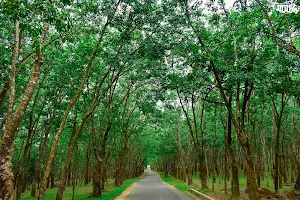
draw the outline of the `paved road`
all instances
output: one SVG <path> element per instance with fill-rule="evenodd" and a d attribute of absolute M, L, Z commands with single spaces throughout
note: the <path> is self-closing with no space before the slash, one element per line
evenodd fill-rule
<path fill-rule="evenodd" d="M 139 180 L 134 188 L 126 198 L 126 200 L 193 200 L 189 196 L 182 192 L 169 186 L 165 183 L 161 181 L 158 174 L 152 171 L 147 170 L 146 172 L 147 174 L 143 179 Z"/>

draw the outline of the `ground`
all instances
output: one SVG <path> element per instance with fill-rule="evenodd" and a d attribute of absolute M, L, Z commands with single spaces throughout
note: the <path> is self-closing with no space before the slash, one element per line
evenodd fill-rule
<path fill-rule="evenodd" d="M 122 197 L 116 199 L 118 200 L 192 200 L 192 198 L 190 197 L 185 193 L 163 182 L 160 178 L 158 173 L 148 170 L 146 170 L 147 175 L 142 179 L 135 183 L 132 188 L 127 189 L 124 193 L 125 195 Z M 126 191 L 129 190 L 128 192 Z"/>

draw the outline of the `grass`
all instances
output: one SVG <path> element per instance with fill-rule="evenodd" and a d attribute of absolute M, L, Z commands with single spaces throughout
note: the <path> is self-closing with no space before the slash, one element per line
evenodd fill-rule
<path fill-rule="evenodd" d="M 193 178 L 193 182 L 190 186 L 185 182 L 181 181 L 170 175 L 169 174 L 167 179 L 164 174 L 165 173 L 159 173 L 161 178 L 166 182 L 173 186 L 182 191 L 186 191 L 190 188 L 196 189 L 197 190 L 205 194 L 212 194 L 211 190 L 212 186 L 212 179 L 208 177 L 208 183 L 209 189 L 202 189 L 201 186 L 201 182 L 199 178 L 199 173 L 194 174 L 192 178 Z M 214 185 L 215 191 L 212 193 L 226 196 L 230 197 L 231 186 L 231 182 L 227 180 L 227 194 L 225 194 L 224 185 L 224 180 L 223 180 L 221 175 L 217 175 L 219 176 L 216 176 L 216 182 Z M 261 180 L 261 187 L 269 190 L 273 192 L 274 192 L 274 188 L 272 178 L 270 175 L 267 182 L 267 179 Z M 245 190 L 246 186 L 246 178 L 243 173 L 240 173 L 239 176 L 240 191 L 241 191 Z M 293 190 L 293 185 L 283 185 L 283 187 L 279 189 L 279 193 L 285 193 L 289 192 Z"/>
<path fill-rule="evenodd" d="M 261 187 L 264 188 L 265 188 L 273 192 L 274 192 L 274 190 L 273 181 L 271 176 L 269 176 L 268 179 L 261 179 Z M 217 177 L 216 175 L 215 191 L 223 191 L 224 189 L 224 180 L 223 180 L 221 175 L 218 175 Z M 239 176 L 239 180 L 240 190 L 245 190 L 246 186 L 246 178 L 243 173 L 240 173 Z M 199 174 L 198 173 L 193 175 L 193 185 L 196 185 L 196 189 L 202 190 L 201 189 L 201 182 L 199 178 Z M 293 185 L 283 185 L 283 187 L 279 189 L 280 190 L 278 191 L 283 193 L 291 191 L 293 189 Z M 227 190 L 230 191 L 231 186 L 231 182 L 229 181 L 227 181 Z M 208 178 L 208 184 L 211 189 L 212 186 L 212 179 L 210 178 Z M 223 193 L 225 192 L 220 192 Z M 268 181 L 268 185 L 267 183 Z"/>
<path fill-rule="evenodd" d="M 188 184 L 184 182 L 180 180 L 179 180 L 174 177 L 170 175 L 168 175 L 167 179 L 164 174 L 165 173 L 159 173 L 160 176 L 163 181 L 169 184 L 182 191 L 187 191 L 191 188 L 187 185 Z"/>
<path fill-rule="evenodd" d="M 107 184 L 101 198 L 93 198 L 93 200 L 112 200 L 116 197 L 118 196 L 131 185 L 131 184 L 140 179 L 141 178 L 134 178 L 136 179 L 131 179 L 124 181 L 123 185 L 119 187 L 114 187 L 114 180 L 112 179 L 108 180 Z M 75 187 L 75 192 L 74 199 L 77 200 L 82 200 L 87 199 L 87 198 L 92 191 L 92 184 L 87 184 L 89 185 L 79 185 Z M 54 188 L 50 189 L 50 188 L 46 190 L 45 199 L 46 200 L 54 200 L 56 196 L 57 188 Z M 71 200 L 72 198 L 72 190 L 73 190 L 72 186 L 68 186 L 70 187 L 66 187 L 63 200 Z M 36 197 L 30 197 L 31 190 L 26 190 L 22 196 L 21 200 L 35 200 L 38 198 Z M 37 193 L 38 195 L 38 189 L 37 191 L 36 195 Z"/>

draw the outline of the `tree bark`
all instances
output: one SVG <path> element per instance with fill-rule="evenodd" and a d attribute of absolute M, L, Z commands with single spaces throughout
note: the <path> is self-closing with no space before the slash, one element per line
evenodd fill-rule
<path fill-rule="evenodd" d="M 202 189 L 206 189 L 208 188 L 207 181 L 207 172 L 205 158 L 204 152 L 200 152 L 198 156 L 199 160 L 199 175 L 201 182 Z"/>
<path fill-rule="evenodd" d="M 285 105 L 286 104 L 285 95 L 283 92 L 281 95 L 281 103 L 280 110 L 278 113 L 275 102 L 276 101 L 272 100 L 274 112 L 274 120 L 276 125 L 275 132 L 275 154 L 274 173 L 274 187 L 275 191 L 278 191 L 279 183 L 279 175 L 280 177 L 279 170 L 280 166 L 279 165 L 279 158 L 280 148 L 279 144 L 280 136 L 280 130 L 282 122 L 282 118 Z"/>
<path fill-rule="evenodd" d="M 294 189 L 298 191 L 300 191 L 300 163 L 298 163 L 297 168 L 298 173 L 295 185 Z"/>
<path fill-rule="evenodd" d="M 297 128 L 296 130 L 297 124 L 297 120 L 295 118 L 295 114 L 293 111 L 292 116 L 293 125 L 292 132 L 292 138 L 295 138 L 292 141 L 291 149 L 295 163 L 296 163 L 297 174 L 297 178 L 295 183 L 294 190 L 299 191 L 300 191 L 300 162 L 297 158 L 296 145 L 296 141 L 295 143 Z M 293 173 L 292 171 L 291 173 Z"/>
<path fill-rule="evenodd" d="M 232 146 L 232 124 L 230 115 L 228 113 L 227 130 L 228 128 L 227 140 L 229 152 L 230 157 L 231 161 L 231 172 L 232 176 L 231 183 L 231 189 L 232 197 L 233 199 L 237 199 L 240 197 L 238 173 L 238 168 L 236 160 L 236 155 L 234 150 Z M 230 107 L 231 105 L 231 98 L 230 100 Z"/>
<path fill-rule="evenodd" d="M 20 31 L 19 26 L 19 21 L 16 21 L 15 30 L 15 39 L 13 55 L 11 71 L 10 80 L 10 90 L 9 105 L 3 138 L 0 143 L 0 175 L 1 173 L 0 182 L 0 199 L 13 200 L 13 180 L 14 176 L 12 170 L 12 166 L 11 161 L 13 149 L 13 145 L 15 138 L 16 133 L 20 125 L 21 120 L 23 117 L 33 94 L 35 88 L 38 83 L 40 72 L 40 68 L 44 61 L 41 51 L 39 48 L 36 53 L 36 58 L 34 62 L 32 71 L 31 76 L 28 82 L 25 90 L 24 95 L 18 107 L 14 113 L 15 97 L 15 82 L 16 66 L 18 61 L 19 55 L 20 36 L 19 38 Z M 49 24 L 45 24 L 43 28 L 42 37 L 41 43 L 44 43 L 49 28 Z"/>
<path fill-rule="evenodd" d="M 88 143 L 86 143 L 86 160 L 85 164 L 84 177 L 84 183 L 86 186 L 89 182 L 89 168 L 90 156 L 90 152 Z"/>
<path fill-rule="evenodd" d="M 103 161 L 99 160 L 95 162 L 97 163 L 96 164 L 94 169 L 93 178 L 93 190 L 91 195 L 90 198 L 97 198 L 101 197 L 102 193 L 102 180 L 101 176 L 102 172 L 101 163 Z"/>

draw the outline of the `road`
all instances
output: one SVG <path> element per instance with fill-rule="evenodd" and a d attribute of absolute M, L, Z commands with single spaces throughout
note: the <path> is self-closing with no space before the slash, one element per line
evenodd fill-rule
<path fill-rule="evenodd" d="M 126 200 L 193 200 L 188 195 L 168 185 L 162 181 L 161 180 L 158 174 L 152 171 L 148 170 L 146 171 L 147 175 L 144 178 L 138 181 L 125 199 Z"/>

